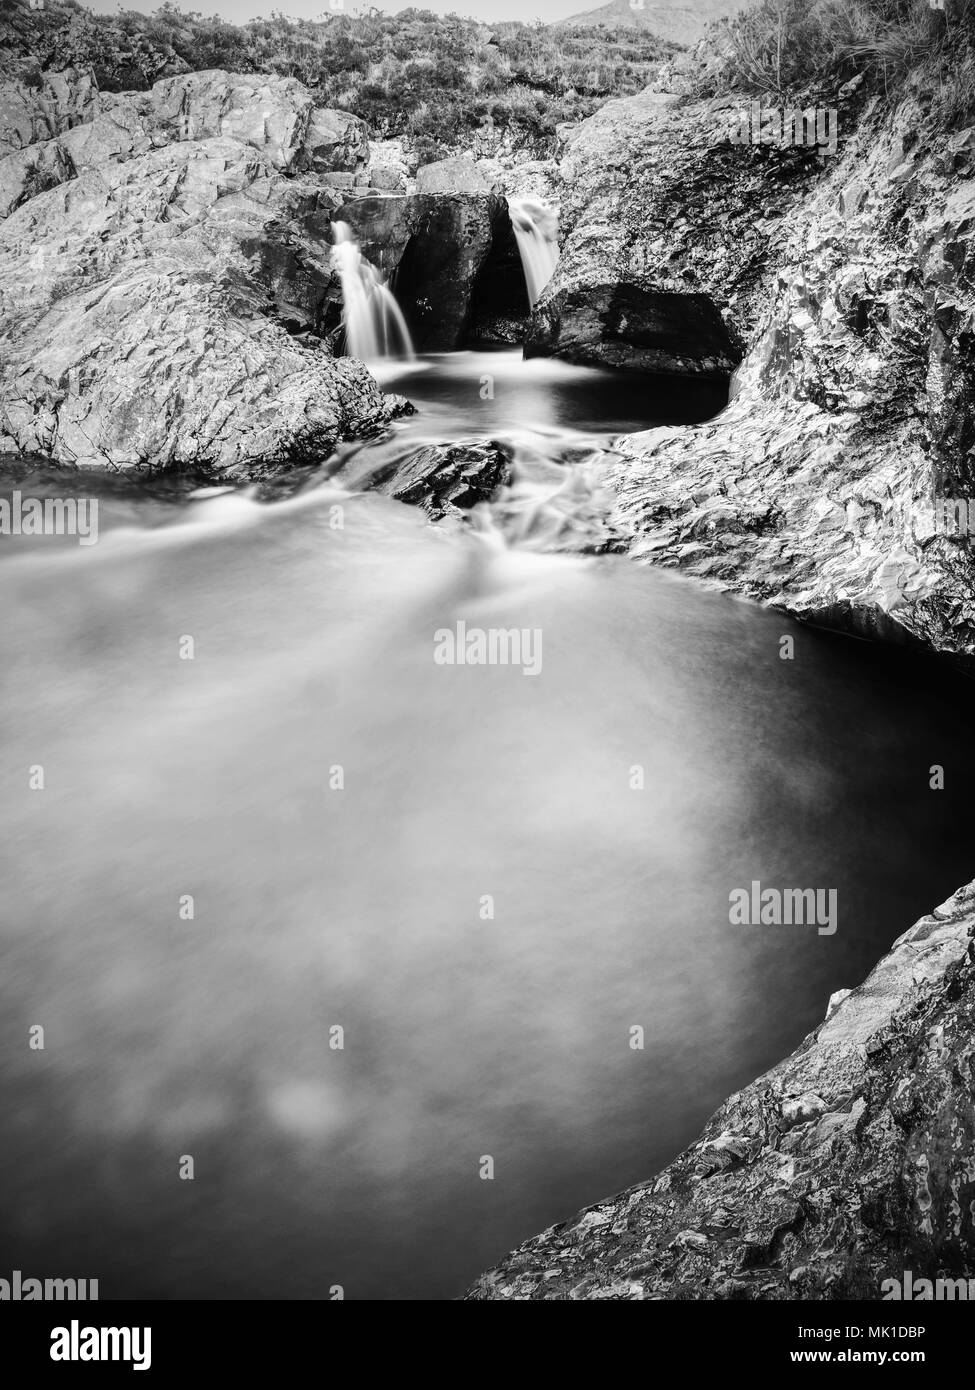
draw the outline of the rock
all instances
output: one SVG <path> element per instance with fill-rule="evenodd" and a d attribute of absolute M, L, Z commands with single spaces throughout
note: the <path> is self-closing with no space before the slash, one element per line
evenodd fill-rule
<path fill-rule="evenodd" d="M 357 171 L 365 168 L 369 160 L 368 129 L 364 121 L 346 112 L 314 107 L 310 114 L 304 138 L 299 165 L 319 173 L 342 171 Z"/>
<path fill-rule="evenodd" d="M 652 92 L 612 102 L 566 134 L 561 198 L 562 248 L 557 269 L 532 314 L 528 350 L 583 360 L 625 361 L 628 344 L 618 344 L 611 296 L 699 296 L 698 341 L 672 354 L 675 365 L 711 360 L 718 315 L 740 364 L 733 374 L 728 409 L 696 429 L 657 428 L 616 441 L 623 458 L 613 477 L 619 500 L 610 520 L 634 558 L 672 567 L 816 622 L 865 636 L 927 645 L 975 663 L 975 572 L 971 545 L 938 531 L 937 497 L 975 497 L 975 473 L 963 441 L 975 436 L 975 380 L 967 327 L 975 313 L 975 197 L 954 171 L 952 138 L 932 126 L 927 106 L 909 91 L 891 110 L 872 101 L 852 121 L 841 155 L 819 159 L 808 151 L 731 145 L 727 138 L 728 111 Z M 912 171 L 906 182 L 891 180 L 908 161 Z"/>
<path fill-rule="evenodd" d="M 975 1133 L 975 968 L 968 949 L 975 926 L 975 883 L 902 936 L 861 987 L 783 1063 L 728 1100 L 708 1123 L 702 1136 L 657 1179 L 624 1192 L 571 1222 L 553 1227 L 520 1247 L 468 1290 L 468 1300 L 549 1299 L 587 1298 L 800 1299 L 881 1299 L 883 1280 L 904 1270 L 971 1269 L 975 1263 L 975 1172 L 971 1158 Z M 707 1152 L 717 1149 L 724 1135 L 760 1135 L 734 1166 L 699 1177 Z M 770 1117 L 780 1111 L 806 1118 L 784 1135 Z"/>
<path fill-rule="evenodd" d="M 355 460 L 342 480 L 348 487 L 368 486 L 400 501 L 421 507 L 434 519 L 473 507 L 478 502 L 491 500 L 500 489 L 510 481 L 509 452 L 505 446 L 494 441 L 423 447 L 378 474 L 362 479 L 355 471 Z"/>
<path fill-rule="evenodd" d="M 37 194 L 66 181 L 75 175 L 76 169 L 64 145 L 59 140 L 50 140 L 40 144 L 20 149 L 0 159 L 0 218 L 5 217 L 18 206 Z"/>
<path fill-rule="evenodd" d="M 812 1093 L 808 1093 L 797 1097 L 788 1097 L 783 1100 L 780 1111 L 784 1125 L 789 1128 L 800 1124 L 804 1124 L 822 1114 L 826 1107 L 821 1097 Z"/>
<path fill-rule="evenodd" d="M 395 277 L 395 291 L 418 351 L 447 351 L 465 344 L 471 330 L 473 304 L 492 291 L 480 279 L 485 270 L 493 282 L 489 258 L 497 242 L 514 243 L 504 200 L 491 194 L 420 194 L 401 198 L 363 198 L 344 204 L 335 216 L 349 224 L 366 257 L 381 269 L 388 281 Z"/>
<path fill-rule="evenodd" d="M 975 375 L 969 334 L 975 313 L 975 194 L 955 170 L 969 143 L 938 128 L 926 101 L 908 89 L 898 102 L 867 104 L 837 159 L 728 145 L 707 102 L 678 103 L 651 93 L 613 103 L 565 135 L 562 256 L 534 317 L 538 322 L 568 306 L 552 345 L 568 339 L 607 286 L 706 295 L 745 354 L 731 385 L 731 404 L 717 419 L 691 429 L 655 428 L 617 442 L 615 525 L 635 558 L 671 566 L 811 621 L 936 648 L 970 664 L 975 654 L 975 569 L 971 544 L 937 529 L 938 499 L 975 497 L 969 442 L 975 435 Z M 975 890 L 971 884 L 901 937 L 860 988 L 833 994 L 826 1019 L 788 1059 L 724 1104 L 692 1146 L 657 1177 L 599 1207 L 600 1224 L 563 1223 L 528 1241 L 469 1290 L 471 1299 L 599 1298 L 880 1299 L 884 1278 L 914 1271 L 975 1269 Z M 701 1250 L 674 1233 L 735 1233 Z"/>
<path fill-rule="evenodd" d="M 10 79 L 0 81 L 0 157 L 58 136 L 75 125 L 92 119 L 98 96 L 97 87 L 90 69 L 66 68 L 59 72 L 48 71 L 42 74 L 38 85 L 33 85 Z"/>
<path fill-rule="evenodd" d="M 581 364 L 650 372 L 727 377 L 740 359 L 716 308 L 708 296 L 646 290 L 632 284 L 598 284 L 544 295 L 531 317 L 524 346 L 526 357 L 548 356 L 559 357 Z"/>
<path fill-rule="evenodd" d="M 84 99 L 88 119 L 52 137 L 66 153 L 50 174 L 71 175 L 47 192 L 24 188 L 25 200 L 0 226 L 2 309 L 7 330 L 0 432 L 19 449 L 82 465 L 189 467 L 231 477 L 255 477 L 288 463 L 326 458 L 338 441 L 381 428 L 396 411 L 361 364 L 334 357 L 316 335 L 326 324 L 336 291 L 330 251 L 329 212 L 315 171 L 323 165 L 364 159 L 361 122 L 316 110 L 311 95 L 294 80 L 206 72 L 159 81 L 150 92 Z M 64 126 L 63 112 L 29 127 L 33 133 Z M 51 141 L 24 147 L 42 159 Z M 25 118 L 8 127 L 27 132 Z"/>
<path fill-rule="evenodd" d="M 416 176 L 416 189 L 419 194 L 489 194 L 496 191 L 494 182 L 475 161 L 463 155 L 457 155 L 419 167 Z"/>
<path fill-rule="evenodd" d="M 831 994 L 828 1004 L 826 1018 L 830 1018 L 843 1001 L 850 995 L 851 991 L 848 989 L 842 989 Z"/>
<path fill-rule="evenodd" d="M 405 170 L 395 167 L 382 167 L 372 166 L 370 172 L 370 182 L 372 187 L 381 192 L 400 194 L 405 193 L 407 188 L 407 176 Z"/>

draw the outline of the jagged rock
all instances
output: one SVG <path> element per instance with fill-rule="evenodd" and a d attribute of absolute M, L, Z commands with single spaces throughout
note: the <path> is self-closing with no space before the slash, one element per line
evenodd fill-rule
<path fill-rule="evenodd" d="M 42 74 L 38 86 L 11 79 L 0 80 L 0 158 L 23 148 L 55 137 L 79 123 L 91 120 L 99 96 L 92 71 L 66 68 L 59 72 L 48 71 Z"/>
<path fill-rule="evenodd" d="M 651 291 L 629 284 L 599 284 L 580 289 L 569 289 L 546 295 L 532 316 L 524 343 L 525 357 L 547 356 L 562 357 L 576 363 L 647 372 L 728 376 L 740 359 L 716 308 L 708 296 Z"/>
<path fill-rule="evenodd" d="M 357 171 L 365 168 L 369 160 L 368 128 L 362 120 L 346 112 L 319 108 L 313 108 L 305 134 L 299 167 L 306 167 L 320 173 L 339 171 Z"/>
<path fill-rule="evenodd" d="M 510 479 L 509 450 L 496 441 L 488 441 L 424 447 L 392 465 L 381 474 L 368 479 L 368 486 L 400 501 L 421 507 L 434 519 L 473 507 L 477 502 L 490 500 Z M 358 486 L 354 466 L 343 481 L 350 487 Z"/>
<path fill-rule="evenodd" d="M 826 1018 L 828 1019 L 851 993 L 850 989 L 842 989 L 832 993 L 828 1002 Z"/>
<path fill-rule="evenodd" d="M 625 1192 L 530 1240 L 480 1279 L 466 1295 L 473 1300 L 534 1299 L 881 1299 L 883 1281 L 912 1269 L 918 1278 L 945 1268 L 972 1269 L 975 1257 L 975 883 L 905 933 L 860 988 L 783 1063 L 728 1100 L 707 1124 L 704 1135 L 655 1180 Z M 711 1156 L 730 1146 L 732 1134 L 735 1164 L 715 1165 Z M 774 1117 L 785 1112 L 794 1123 L 784 1130 Z"/>
<path fill-rule="evenodd" d="M 688 101 L 652 92 L 610 103 L 566 135 L 561 206 L 564 242 L 558 267 L 534 312 L 531 351 L 552 350 L 587 336 L 592 301 L 607 286 L 704 297 L 723 318 L 732 345 L 747 356 L 733 376 L 731 406 L 716 420 L 693 429 L 658 428 L 617 442 L 624 459 L 614 474 L 619 501 L 611 523 L 628 537 L 631 556 L 683 569 L 714 585 L 860 635 L 921 642 L 968 660 L 975 656 L 975 569 L 969 545 L 936 529 L 936 498 L 975 496 L 969 444 L 975 433 L 975 363 L 968 326 L 975 314 L 975 198 L 955 171 L 958 137 L 933 123 L 921 83 L 892 110 L 873 99 L 843 123 L 839 154 L 733 145 L 727 140 L 734 109 L 727 101 Z M 558 341 L 546 323 L 558 317 Z"/>
<path fill-rule="evenodd" d="M 0 411 L 0 445 L 85 465 L 191 467 L 249 478 L 280 464 L 326 456 L 339 439 L 381 428 L 397 411 L 359 362 L 334 358 L 315 335 L 327 321 L 334 278 L 330 263 L 329 205 L 315 172 L 346 160 L 357 167 L 365 160 L 362 123 L 348 116 L 316 110 L 311 94 L 291 79 L 206 72 L 166 79 L 144 93 L 84 99 L 85 83 L 68 88 L 81 94 L 47 121 L 34 120 L 30 133 L 62 128 L 55 140 L 70 163 L 70 178 L 48 191 L 33 192 L 0 226 L 3 273 L 0 290 L 6 338 Z M 66 113 L 79 109 L 89 118 L 65 131 Z M 8 128 L 28 131 L 24 119 Z"/>

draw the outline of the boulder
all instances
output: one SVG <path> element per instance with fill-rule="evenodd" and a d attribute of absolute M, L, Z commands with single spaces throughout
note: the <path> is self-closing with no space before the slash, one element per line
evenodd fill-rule
<path fill-rule="evenodd" d="M 632 284 L 604 283 L 547 294 L 532 316 L 524 343 L 525 357 L 554 356 L 581 364 L 650 372 L 728 377 L 740 359 L 718 310 L 709 296 L 648 290 Z"/>
<path fill-rule="evenodd" d="M 311 112 L 303 143 L 301 164 L 319 173 L 342 171 L 355 172 L 367 166 L 370 151 L 367 126 L 363 121 L 347 112 L 315 108 Z"/>
<path fill-rule="evenodd" d="M 378 490 L 400 501 L 422 507 L 432 518 L 439 518 L 456 510 L 468 510 L 478 502 L 491 500 L 510 479 L 509 452 L 501 443 L 492 441 L 423 447 L 397 464 L 391 475 L 378 481 Z"/>
<path fill-rule="evenodd" d="M 496 191 L 496 183 L 477 162 L 464 155 L 457 155 L 419 167 L 416 176 L 416 191 L 420 194 L 489 194 Z"/>
<path fill-rule="evenodd" d="M 165 80 L 146 93 L 104 97 L 86 105 L 90 119 L 24 150 L 37 160 L 35 179 L 65 179 L 39 192 L 24 177 L 21 204 L 0 225 L 0 299 L 6 331 L 0 416 L 0 446 L 82 465 L 192 467 L 222 476 L 249 477 L 284 464 L 327 456 L 338 440 L 382 428 L 401 404 L 385 397 L 361 363 L 335 357 L 316 335 L 336 309 L 327 224 L 332 207 L 314 171 L 322 162 L 363 161 L 361 122 L 316 110 L 310 94 L 292 79 L 234 77 L 210 71 Z M 29 129 L 40 132 L 53 128 L 37 119 Z"/>

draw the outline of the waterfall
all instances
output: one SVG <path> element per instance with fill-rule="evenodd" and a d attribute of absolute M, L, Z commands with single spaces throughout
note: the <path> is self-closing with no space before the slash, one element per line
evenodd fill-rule
<path fill-rule="evenodd" d="M 415 355 L 409 331 L 401 310 L 379 270 L 364 257 L 348 223 L 337 221 L 332 224 L 334 237 L 333 253 L 341 281 L 346 354 L 364 361 L 392 357 L 412 359 Z"/>
<path fill-rule="evenodd" d="M 507 203 L 522 263 L 530 304 L 534 306 L 554 271 L 559 255 L 556 214 L 542 203 L 530 199 L 510 198 Z"/>

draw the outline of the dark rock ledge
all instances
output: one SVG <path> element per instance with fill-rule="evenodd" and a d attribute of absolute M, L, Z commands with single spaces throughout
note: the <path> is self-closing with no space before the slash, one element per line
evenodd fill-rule
<path fill-rule="evenodd" d="M 519 1247 L 472 1287 L 467 1299 L 680 1299 L 880 1299 L 883 1279 L 971 1273 L 975 1243 L 975 890 L 972 884 L 905 933 L 860 987 L 833 1000 L 826 1021 L 786 1060 L 727 1101 L 708 1122 L 700 1138 L 655 1179 L 587 1209 Z"/>

